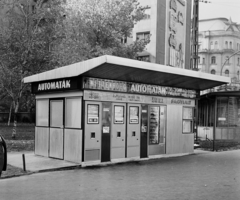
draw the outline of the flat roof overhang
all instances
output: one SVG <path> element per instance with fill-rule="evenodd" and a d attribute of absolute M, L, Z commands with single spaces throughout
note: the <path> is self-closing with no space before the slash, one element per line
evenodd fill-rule
<path fill-rule="evenodd" d="M 223 97 L 230 97 L 228 96 L 240 97 L 240 91 L 221 91 L 217 92 L 212 92 L 202 95 L 201 94 L 201 99 L 205 98 L 214 97 L 220 97 L 218 96 Z"/>
<path fill-rule="evenodd" d="M 81 75 L 81 76 L 98 78 L 115 80 L 148 84 L 181 88 L 185 89 L 198 90 L 203 90 L 215 87 L 224 84 L 230 83 L 231 79 L 228 77 L 219 76 L 201 72 L 183 69 L 157 64 L 123 58 L 112 56 L 105 55 L 103 56 L 84 61 L 55 69 L 41 73 L 24 78 L 24 83 L 38 82 L 63 78 L 75 77 Z"/>

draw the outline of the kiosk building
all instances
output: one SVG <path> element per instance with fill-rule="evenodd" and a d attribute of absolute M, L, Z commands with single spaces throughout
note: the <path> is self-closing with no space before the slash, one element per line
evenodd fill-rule
<path fill-rule="evenodd" d="M 66 160 L 84 165 L 91 165 L 103 162 L 123 162 L 135 159 L 137 160 L 161 156 L 165 154 L 186 154 L 193 153 L 194 133 L 194 121 L 196 100 L 199 96 L 200 91 L 230 82 L 229 78 L 184 69 L 174 68 L 167 66 L 111 56 L 103 56 L 24 78 L 24 83 L 32 83 L 32 91 L 36 96 L 36 119 L 35 142 L 35 154 L 48 157 Z"/>

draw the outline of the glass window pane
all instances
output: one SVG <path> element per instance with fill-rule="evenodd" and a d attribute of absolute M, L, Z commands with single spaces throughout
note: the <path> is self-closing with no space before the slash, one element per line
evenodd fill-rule
<path fill-rule="evenodd" d="M 159 117 L 160 111 L 159 107 L 155 106 L 151 106 L 153 107 L 150 107 L 149 118 L 150 118 L 149 129 L 149 144 L 158 144 L 159 142 Z"/>
<path fill-rule="evenodd" d="M 128 109 L 130 110 L 129 113 L 130 116 L 129 117 L 130 121 L 128 122 L 131 124 L 138 124 L 139 122 L 139 107 L 133 106 L 135 107 L 132 106 Z"/>
<path fill-rule="evenodd" d="M 80 97 L 76 98 L 68 98 L 66 99 L 65 110 L 65 126 L 71 128 L 81 128 L 81 115 L 82 115 L 81 111 L 81 107 L 82 101 Z"/>
<path fill-rule="evenodd" d="M 62 127 L 63 125 L 63 100 L 52 100 L 50 104 L 50 126 L 55 127 Z"/>
<path fill-rule="evenodd" d="M 188 120 L 183 120 L 183 133 L 192 133 L 193 132 L 192 129 L 193 125 L 192 127 L 192 121 Z"/>
<path fill-rule="evenodd" d="M 219 98 L 217 101 L 217 125 L 218 127 L 222 127 L 227 126 L 228 120 L 228 98 L 222 97 L 224 98 Z"/>
<path fill-rule="evenodd" d="M 87 113 L 88 123 L 97 124 L 99 123 L 99 105 L 95 105 L 91 104 L 93 105 L 88 105 L 87 109 Z"/>
<path fill-rule="evenodd" d="M 49 112 L 49 100 L 37 100 L 36 103 L 36 125 L 39 126 L 48 126 L 49 124 L 49 120 L 48 116 Z"/>
<path fill-rule="evenodd" d="M 183 119 L 193 119 L 193 108 L 184 107 L 183 110 Z"/>
<path fill-rule="evenodd" d="M 124 122 L 124 107 L 122 106 L 115 106 L 114 109 L 114 123 L 118 123 L 123 124 Z"/>

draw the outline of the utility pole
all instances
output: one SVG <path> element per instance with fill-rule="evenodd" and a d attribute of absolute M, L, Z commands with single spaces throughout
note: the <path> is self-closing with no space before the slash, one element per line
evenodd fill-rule
<path fill-rule="evenodd" d="M 192 36 L 191 53 L 191 69 L 197 71 L 198 71 L 198 39 L 199 21 L 199 2 L 206 3 L 211 3 L 210 1 L 202 0 L 193 0 L 194 2 L 193 7 L 193 11 L 192 28 L 192 33 L 191 38 Z"/>

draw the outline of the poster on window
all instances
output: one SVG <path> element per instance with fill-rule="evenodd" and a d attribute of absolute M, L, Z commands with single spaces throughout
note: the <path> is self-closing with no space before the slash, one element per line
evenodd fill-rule
<path fill-rule="evenodd" d="M 150 119 L 149 132 L 149 144 L 158 144 L 159 142 L 159 117 L 160 111 L 159 107 L 150 107 L 150 114 L 149 121 Z"/>
<path fill-rule="evenodd" d="M 192 131 L 192 121 L 187 120 L 189 121 L 185 120 L 183 122 L 183 133 L 191 133 Z"/>
<path fill-rule="evenodd" d="M 193 119 L 193 108 L 189 108 L 185 107 L 183 109 L 183 119 Z"/>
<path fill-rule="evenodd" d="M 130 124 L 138 124 L 139 122 L 139 107 L 130 107 Z"/>
<path fill-rule="evenodd" d="M 99 106 L 97 105 L 88 105 L 88 123 L 91 123 L 95 124 L 99 123 Z"/>
<path fill-rule="evenodd" d="M 114 111 L 114 123 L 124 124 L 122 123 L 124 123 L 124 107 L 122 106 L 115 106 Z"/>

